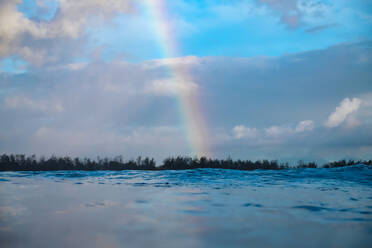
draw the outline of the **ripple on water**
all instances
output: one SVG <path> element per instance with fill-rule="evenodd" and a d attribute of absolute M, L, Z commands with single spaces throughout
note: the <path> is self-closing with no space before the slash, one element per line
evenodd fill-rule
<path fill-rule="evenodd" d="M 1 175 L 6 178 L 17 177 L 31 177 L 36 175 L 40 177 L 66 179 L 78 179 L 85 180 L 85 178 L 103 178 L 106 180 L 118 180 L 126 182 L 136 180 L 135 186 L 152 186 L 159 187 L 163 180 L 167 181 L 173 186 L 204 185 L 216 188 L 224 188 L 228 187 L 235 188 L 250 186 L 261 188 L 268 186 L 272 186 L 285 185 L 286 187 L 297 188 L 305 184 L 313 184 L 318 183 L 320 191 L 334 191 L 345 190 L 344 186 L 354 183 L 372 186 L 372 166 L 355 165 L 343 168 L 334 168 L 330 169 L 326 168 L 316 169 L 291 169 L 279 171 L 265 171 L 261 170 L 251 171 L 243 171 L 223 169 L 201 169 L 177 171 L 58 171 L 46 172 L 42 171 L 34 172 L 2 172 Z M 156 182 L 146 184 L 143 182 Z"/>
<path fill-rule="evenodd" d="M 299 206 L 295 206 L 292 208 L 297 209 L 302 209 L 307 210 L 313 212 L 326 211 L 324 210 L 328 211 L 331 210 L 332 212 L 332 209 L 318 206 L 308 205 L 301 205 Z"/>
<path fill-rule="evenodd" d="M 372 214 L 372 212 L 368 211 L 359 211 L 358 213 L 365 215 L 369 215 Z"/>
<path fill-rule="evenodd" d="M 148 185 L 147 183 L 134 183 L 131 185 L 138 187 L 142 187 Z"/>
<path fill-rule="evenodd" d="M 245 207 L 255 207 L 260 208 L 264 206 L 260 204 L 246 203 L 242 205 Z"/>
<path fill-rule="evenodd" d="M 226 232 L 231 226 L 243 231 L 251 229 L 256 232 L 244 233 L 245 237 L 257 235 L 266 239 L 273 236 L 273 228 L 266 228 L 273 223 L 280 226 L 282 230 L 288 230 L 290 222 L 296 231 L 311 233 L 309 243 L 313 241 L 315 235 L 323 228 L 318 240 L 328 237 L 343 238 L 339 234 L 341 229 L 360 235 L 362 227 L 370 228 L 372 223 L 371 184 L 372 169 L 363 168 L 333 169 L 306 169 L 275 171 L 238 171 L 218 169 L 203 169 L 183 171 L 111 171 L 95 172 L 91 171 L 25 172 L 14 172 L 0 173 L 0 182 L 11 181 L 0 185 L 0 199 L 5 202 L 6 196 L 10 200 L 16 196 L 24 199 L 21 205 L 36 209 L 35 213 L 44 208 L 57 208 L 70 213 L 70 219 L 76 213 L 76 219 L 89 217 L 89 221 L 98 221 L 94 228 L 99 228 L 102 220 L 102 229 L 94 229 L 104 233 L 108 224 L 118 224 L 120 228 L 129 228 L 119 232 L 120 238 L 131 230 L 161 230 L 169 237 L 188 234 L 185 230 L 196 234 L 200 237 L 200 231 L 214 238 L 226 239 L 229 243 L 220 244 L 222 248 L 231 245 L 233 232 Z M 29 196 L 41 196 L 48 195 L 52 201 L 48 205 L 38 197 Z M 152 240 L 152 232 L 138 233 L 141 238 L 147 236 Z M 121 215 L 132 224 L 125 227 L 121 221 Z M 147 222 L 144 229 L 141 225 L 148 219 L 154 220 L 154 227 Z M 45 219 L 36 214 L 35 224 Z M 372 230 L 363 237 L 369 242 Z M 64 228 L 65 221 L 54 222 Z M 322 224 L 332 221 L 332 228 Z M 205 228 L 210 228 L 209 233 L 205 233 Z M 35 216 L 31 214 L 20 218 Z M 174 235 L 173 230 L 180 231 Z M 30 231 L 35 226 L 31 224 Z M 284 232 L 274 234 L 279 236 Z M 290 233 L 288 239 L 293 239 Z M 12 185 L 13 181 L 19 185 Z M 64 182 L 58 184 L 54 181 Z M 74 225 L 68 224 L 68 228 Z M 80 197 L 70 197 L 75 195 Z"/>

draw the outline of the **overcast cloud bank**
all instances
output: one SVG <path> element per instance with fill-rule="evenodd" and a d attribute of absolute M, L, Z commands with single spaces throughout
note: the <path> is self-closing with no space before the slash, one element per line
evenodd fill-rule
<path fill-rule="evenodd" d="M 0 73 L 0 113 L 3 118 L 0 124 L 0 152 L 91 156 L 123 154 L 128 157 L 146 155 L 161 159 L 170 155 L 189 155 L 189 150 L 185 137 L 175 91 L 198 89 L 211 134 L 210 141 L 216 157 L 232 156 L 244 158 L 286 158 L 302 156 L 311 159 L 327 159 L 348 157 L 367 158 L 371 155 L 372 139 L 371 86 L 371 43 L 340 45 L 323 50 L 279 57 L 226 58 L 216 57 L 188 57 L 174 59 L 170 62 L 180 67 L 185 66 L 192 71 L 196 82 L 189 82 L 179 89 L 175 89 L 167 72 L 167 60 L 155 60 L 138 63 L 130 63 L 120 60 L 114 60 L 109 62 L 99 61 L 83 64 L 68 64 L 63 67 L 46 67 L 23 74 Z"/>
<path fill-rule="evenodd" d="M 324 160 L 348 157 L 370 159 L 372 155 L 372 83 L 372 46 L 369 29 L 372 19 L 368 12 L 369 6 L 361 2 L 283 0 L 221 1 L 169 1 L 169 21 L 176 27 L 175 38 L 186 51 L 177 58 L 162 58 L 159 41 L 143 1 L 62 0 L 58 1 L 35 1 L 5 0 L 0 2 L 0 24 L 0 47 L 0 152 L 89 156 L 122 154 L 127 157 L 146 155 L 159 159 L 174 155 L 190 155 L 190 148 L 188 144 L 178 97 L 180 93 L 197 92 L 200 97 L 200 110 L 208 124 L 213 155 L 221 158 L 229 156 L 252 159 L 269 158 L 287 159 L 304 158 Z M 192 81 L 181 81 L 169 75 L 169 66 L 192 73 Z M 204 54 L 226 55 L 230 56 L 204 56 Z M 244 56 L 252 53 L 259 56 Z"/>

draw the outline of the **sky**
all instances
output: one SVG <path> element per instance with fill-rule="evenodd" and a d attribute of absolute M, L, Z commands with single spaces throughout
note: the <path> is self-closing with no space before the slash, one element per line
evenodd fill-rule
<path fill-rule="evenodd" d="M 20 153 L 25 154 L 91 157 L 123 155 L 127 160 L 142 155 L 153 157 L 158 161 L 170 156 L 182 155 L 242 159 L 278 159 L 282 161 L 313 160 L 321 162 L 343 159 L 372 159 L 372 0 L 160 0 L 0 0 L 0 153 Z"/>

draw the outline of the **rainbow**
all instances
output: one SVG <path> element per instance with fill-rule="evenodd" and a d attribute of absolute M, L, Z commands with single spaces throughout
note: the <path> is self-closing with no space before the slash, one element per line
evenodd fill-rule
<path fill-rule="evenodd" d="M 192 155 L 200 157 L 203 156 L 210 157 L 211 155 L 210 149 L 207 141 L 209 137 L 208 136 L 206 123 L 201 110 L 201 105 L 199 100 L 197 88 L 193 87 L 192 90 L 184 90 L 186 86 L 194 85 L 192 76 L 186 65 L 180 66 L 175 63 L 168 63 L 169 76 L 172 80 L 172 83 L 177 84 L 178 105 L 179 105 L 180 112 L 185 128 L 187 141 L 190 147 Z M 180 48 L 178 44 L 172 23 L 168 15 L 166 0 L 144 0 L 145 4 L 148 9 L 156 34 L 163 53 L 162 59 L 176 58 L 181 55 Z"/>

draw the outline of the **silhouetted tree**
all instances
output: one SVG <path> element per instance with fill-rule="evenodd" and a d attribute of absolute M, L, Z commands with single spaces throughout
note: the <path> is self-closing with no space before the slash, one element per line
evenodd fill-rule
<path fill-rule="evenodd" d="M 254 162 L 250 160 L 232 160 L 230 156 L 226 159 L 212 159 L 204 157 L 199 158 L 183 157 L 182 156 L 166 158 L 158 168 L 154 159 L 147 157 L 143 158 L 140 156 L 135 160 L 124 161 L 122 156 L 117 156 L 112 159 L 99 157 L 95 160 L 88 158 L 81 159 L 77 157 L 73 159 L 67 156 L 63 157 L 52 156 L 47 159 L 43 156 L 37 159 L 35 155 L 27 156 L 20 154 L 4 154 L 0 156 L 0 171 L 46 171 L 69 170 L 158 170 L 179 170 L 203 168 L 215 168 L 241 170 L 255 170 L 259 169 L 268 170 L 281 170 L 291 168 L 287 162 L 281 164 L 276 160 L 258 160 Z M 322 168 L 333 168 L 357 165 L 359 164 L 372 165 L 372 160 L 365 161 L 343 160 L 326 163 Z M 301 159 L 296 166 L 292 168 L 318 168 L 317 164 L 313 162 L 304 163 Z"/>

